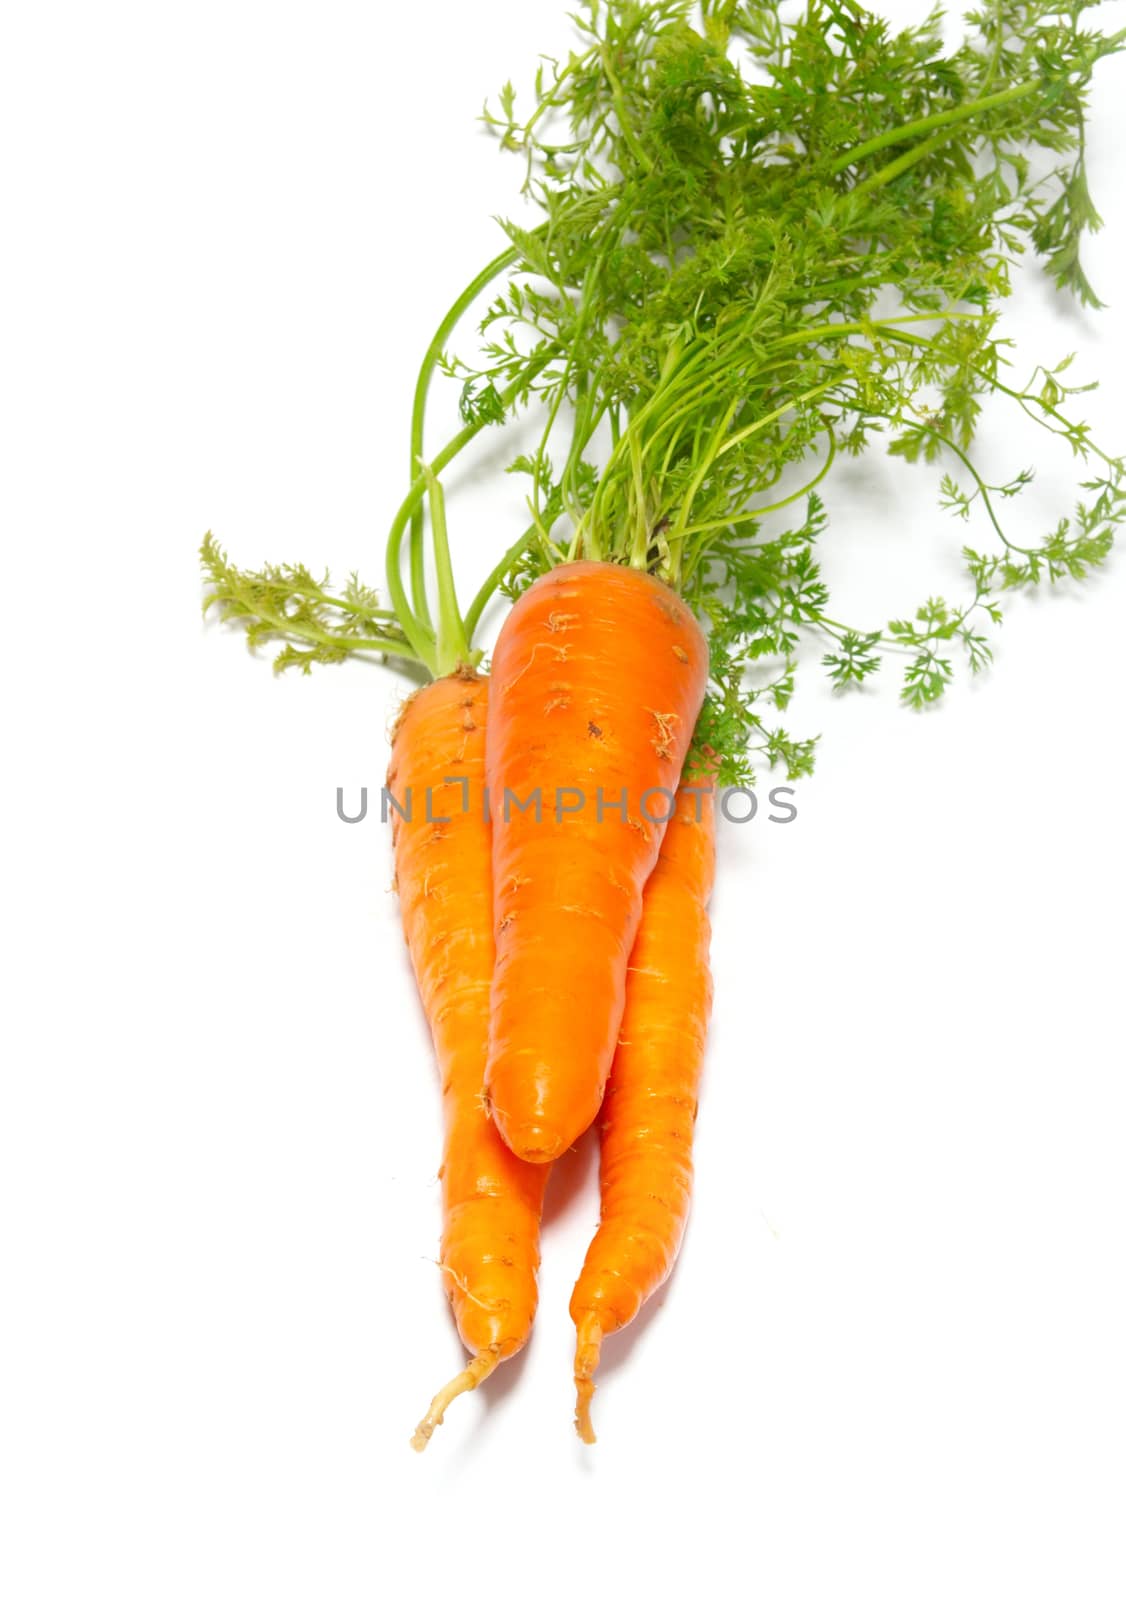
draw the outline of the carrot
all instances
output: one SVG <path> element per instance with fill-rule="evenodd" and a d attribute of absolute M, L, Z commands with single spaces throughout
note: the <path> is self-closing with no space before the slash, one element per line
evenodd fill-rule
<path fill-rule="evenodd" d="M 518 1161 L 502 1143 L 488 1119 L 482 1095 L 493 950 L 490 910 L 489 827 L 482 807 L 488 682 L 468 669 L 418 690 L 401 712 L 393 736 L 387 787 L 410 818 L 391 812 L 397 886 L 405 935 L 440 1068 L 445 1120 L 444 1152 L 441 1173 L 444 1222 L 439 1262 L 461 1339 L 473 1356 L 463 1371 L 438 1393 L 411 1443 L 421 1451 L 453 1397 L 475 1386 L 527 1341 L 536 1308 L 539 1224 L 547 1171 Z"/>
<path fill-rule="evenodd" d="M 576 1428 L 585 1443 L 595 1442 L 589 1412 L 602 1339 L 628 1324 L 672 1270 L 687 1222 L 692 1182 L 692 1141 L 712 990 L 708 958 L 710 932 L 707 904 L 714 876 L 715 848 L 714 793 L 702 778 L 695 794 L 683 787 L 656 866 L 646 885 L 641 926 L 630 959 L 624 1015 L 600 1124 L 602 1216 L 569 1305 L 577 1333 L 574 1373 L 577 1393 Z"/>
<path fill-rule="evenodd" d="M 598 1113 L 621 1022 L 628 956 L 640 921 L 643 887 L 655 863 L 707 681 L 707 645 L 688 608 L 664 583 L 623 565 L 579 560 L 558 567 L 537 580 L 517 601 L 500 632 L 492 661 L 493 699 L 487 762 L 493 832 L 494 913 L 497 951 L 486 1084 L 494 1121 L 507 1145 L 527 1162 L 550 1162 L 581 1134 Z"/>

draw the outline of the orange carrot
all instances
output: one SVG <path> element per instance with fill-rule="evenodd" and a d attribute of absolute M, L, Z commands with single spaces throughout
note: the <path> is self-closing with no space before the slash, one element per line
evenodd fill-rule
<path fill-rule="evenodd" d="M 527 1341 L 536 1308 L 540 1218 L 547 1171 L 519 1161 L 502 1143 L 489 1119 L 482 1092 L 494 956 L 490 906 L 490 839 L 483 801 L 487 682 L 468 671 L 436 681 L 416 693 L 403 709 L 394 732 L 387 786 L 410 820 L 391 810 L 397 885 L 405 934 L 440 1068 L 445 1127 L 442 1185 L 444 1225 L 439 1261 L 460 1336 L 474 1359 L 436 1397 L 411 1442 L 422 1450 L 452 1398 L 476 1385 Z"/>
<path fill-rule="evenodd" d="M 659 580 L 623 565 L 582 561 L 559 566 L 536 581 L 513 606 L 495 646 L 487 764 L 493 832 L 493 897 L 496 955 L 486 1088 L 496 1126 L 510 1149 L 529 1162 L 550 1162 L 572 1143 L 597 1116 L 616 1044 L 624 1002 L 626 967 L 639 923 L 644 885 L 655 864 L 707 682 L 707 645 L 685 602 Z"/>
<path fill-rule="evenodd" d="M 608 1085 L 601 1124 L 601 1218 L 569 1305 L 576 1328 L 576 1428 L 585 1442 L 595 1442 L 589 1413 L 602 1338 L 628 1324 L 672 1270 L 687 1221 L 692 1181 L 692 1139 L 712 990 L 708 958 L 710 931 L 706 906 L 715 873 L 714 792 L 690 793 L 687 783 L 678 796 L 677 812 L 667 829 L 658 862 L 646 885 L 641 926 L 630 959 L 622 1029 Z"/>

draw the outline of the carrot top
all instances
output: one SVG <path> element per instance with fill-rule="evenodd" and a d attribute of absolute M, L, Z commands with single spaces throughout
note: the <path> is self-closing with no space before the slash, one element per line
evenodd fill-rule
<path fill-rule="evenodd" d="M 281 637 L 280 668 L 380 651 L 442 673 L 478 659 L 471 635 L 497 589 L 513 597 L 554 564 L 580 558 L 626 563 L 657 575 L 682 593 L 707 627 L 713 674 L 697 740 L 714 754 L 721 784 L 749 779 L 754 752 L 796 776 L 811 769 L 815 740 L 793 738 L 773 720 L 790 702 L 801 643 L 820 638 L 822 663 L 839 689 L 867 682 L 889 653 L 903 662 L 902 700 L 919 708 L 943 695 L 960 654 L 974 673 L 991 660 L 990 632 L 1007 591 L 1086 573 L 1105 558 L 1126 509 L 1122 460 L 1101 450 L 1075 411 L 1068 356 L 1015 371 L 999 316 L 1017 257 L 1034 252 L 1058 286 L 1097 307 L 1079 255 L 1083 235 L 1100 224 L 1086 183 L 1084 117 L 1093 68 L 1126 43 L 1085 26 L 1096 0 L 984 0 L 950 48 L 938 12 L 899 33 L 853 0 L 812 0 L 790 21 L 775 0 L 580 0 L 577 47 L 565 61 L 542 59 L 527 106 L 507 83 L 483 120 L 521 164 L 527 216 L 502 224 L 509 243 L 455 298 L 426 351 L 413 399 L 410 488 L 390 527 L 386 560 L 387 610 L 356 578 L 341 595 L 298 566 L 240 574 L 210 540 L 203 548 L 214 601 L 249 624 L 252 638 Z M 838 462 L 879 442 L 904 460 L 940 463 L 939 502 L 997 542 L 963 547 L 968 585 L 956 598 L 934 597 L 877 627 L 838 620 L 815 555 L 829 520 L 821 490 Z M 444 469 L 484 430 L 539 409 L 540 438 L 508 468 L 527 477 L 529 519 L 463 613 L 456 602 L 440 480 Z M 1077 504 L 1037 543 L 1021 544 L 1004 526 L 1007 504 L 1030 484 L 1032 471 L 988 468 L 974 446 L 984 404 L 994 398 L 1059 439 L 1080 464 Z M 430 378 L 440 369 L 461 384 L 461 430 L 426 459 L 422 435 Z M 477 352 L 450 353 L 457 327 L 488 290 Z"/>
<path fill-rule="evenodd" d="M 534 398 L 545 416 L 538 445 L 510 465 L 528 477 L 531 523 L 505 585 L 514 594 L 550 565 L 579 557 L 632 563 L 676 586 L 709 625 L 714 679 L 700 734 L 718 754 L 724 782 L 745 776 L 748 747 L 804 772 L 813 748 L 765 725 L 762 708 L 784 709 L 792 688 L 799 635 L 813 631 L 825 641 L 824 664 L 839 687 L 865 681 L 889 649 L 905 658 L 902 699 L 919 707 L 943 694 L 958 647 L 976 672 L 991 658 L 987 632 L 1004 590 L 1083 573 L 1104 558 L 1123 513 L 1122 462 L 1103 454 L 1071 411 L 1065 361 L 1014 378 L 997 318 L 1016 256 L 1035 251 L 1056 283 L 1096 307 L 1079 255 L 1082 234 L 1098 225 L 1084 170 L 1084 111 L 1092 68 L 1126 41 L 1085 29 L 1086 0 L 991 0 L 967 17 L 964 40 L 947 50 L 938 11 L 898 34 L 853 0 L 809 0 L 794 21 L 783 21 L 778 0 L 582 0 L 578 46 L 565 61 L 543 60 L 526 106 L 507 83 L 484 120 L 523 167 L 523 196 L 542 222 L 504 223 L 511 247 L 471 284 L 466 306 L 492 278 L 505 279 L 484 316 L 479 354 L 442 358 L 460 382 L 466 427 L 500 424 Z M 994 551 L 964 550 L 970 583 L 964 599 L 935 599 L 879 629 L 837 622 L 813 553 L 828 520 L 818 489 L 842 455 L 856 456 L 878 439 L 905 460 L 945 461 L 939 498 L 958 517 L 978 517 L 999 542 Z M 1084 465 L 1081 503 L 1037 545 L 1021 546 L 1004 532 L 1000 505 L 1031 481 L 1030 470 L 998 481 L 970 453 L 984 398 L 997 394 L 1067 444 Z M 776 668 L 766 688 L 748 689 L 746 667 L 766 661 Z M 796 502 L 805 508 L 795 527 L 771 519 Z"/>

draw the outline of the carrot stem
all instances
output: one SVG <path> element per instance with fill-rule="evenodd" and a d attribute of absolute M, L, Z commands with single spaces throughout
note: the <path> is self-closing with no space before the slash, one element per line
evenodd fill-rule
<path fill-rule="evenodd" d="M 416 381 L 411 420 L 411 477 L 413 481 L 424 446 L 424 421 L 430 381 L 435 367 L 443 353 L 450 334 L 472 303 L 494 278 L 516 262 L 519 253 L 511 246 L 491 260 L 454 301 L 439 325 L 427 349 Z M 431 620 L 427 598 L 423 554 L 423 508 L 420 500 L 412 511 L 409 537 L 411 588 L 414 614 L 423 626 L 428 626 Z"/>
<path fill-rule="evenodd" d="M 976 100 L 965 102 L 954 108 L 888 130 L 844 152 L 829 168 L 830 175 L 838 175 L 866 156 L 935 129 L 950 127 L 953 136 L 955 125 L 983 112 L 999 108 L 1013 101 L 1034 93 L 1043 86 L 1040 79 L 1030 79 Z"/>
<path fill-rule="evenodd" d="M 408 642 L 419 658 L 437 677 L 435 637 L 433 629 L 423 624 L 411 608 L 401 569 L 402 545 L 412 517 L 427 491 L 427 480 L 424 472 L 418 471 L 391 524 L 386 548 L 386 581 L 389 598 Z M 476 436 L 486 424 L 482 416 L 466 424 L 427 463 L 435 478 Z M 507 408 L 526 390 L 534 376 L 549 359 L 547 352 L 532 357 L 524 375 L 508 386 L 499 396 L 501 405 Z"/>
<path fill-rule="evenodd" d="M 460 667 L 468 665 L 470 653 L 465 628 L 459 611 L 446 523 L 444 494 L 437 476 L 425 462 L 420 462 L 420 470 L 425 479 L 431 508 L 431 523 L 438 595 L 438 620 L 436 642 L 436 667 L 439 676 L 447 676 Z"/>
<path fill-rule="evenodd" d="M 520 557 L 537 536 L 540 527 L 533 522 L 507 550 L 482 584 L 464 615 L 464 628 L 467 639 L 471 640 L 483 610 L 504 579 L 511 571 Z"/>
<path fill-rule="evenodd" d="M 440 1390 L 434 1398 L 426 1415 L 417 1428 L 411 1440 L 412 1448 L 419 1452 L 424 1450 L 436 1427 L 444 1421 L 445 1412 L 452 1401 L 461 1394 L 473 1390 L 491 1374 L 499 1362 L 499 1350 L 494 1346 L 482 1351 L 469 1362 L 464 1369 Z"/>

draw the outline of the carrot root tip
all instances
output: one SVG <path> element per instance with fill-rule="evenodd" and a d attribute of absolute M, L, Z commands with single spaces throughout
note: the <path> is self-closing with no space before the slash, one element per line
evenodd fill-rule
<path fill-rule="evenodd" d="M 426 1415 L 419 1424 L 410 1442 L 415 1452 L 422 1452 L 426 1447 L 436 1427 L 444 1421 L 446 1411 L 451 1402 L 461 1394 L 473 1390 L 490 1375 L 500 1360 L 498 1347 L 490 1347 L 474 1357 L 465 1368 L 440 1390 L 435 1396 Z"/>
<path fill-rule="evenodd" d="M 591 1405 L 596 1389 L 592 1376 L 599 1363 L 603 1330 L 595 1315 L 591 1313 L 584 1316 L 578 1326 L 574 1373 L 576 1392 L 575 1429 L 585 1444 L 593 1444 L 597 1441 L 590 1415 Z"/>
<path fill-rule="evenodd" d="M 590 1409 L 596 1387 L 590 1379 L 582 1379 L 576 1378 L 577 1395 L 574 1421 L 577 1434 L 584 1443 L 591 1445 L 597 1442 L 590 1415 Z"/>

